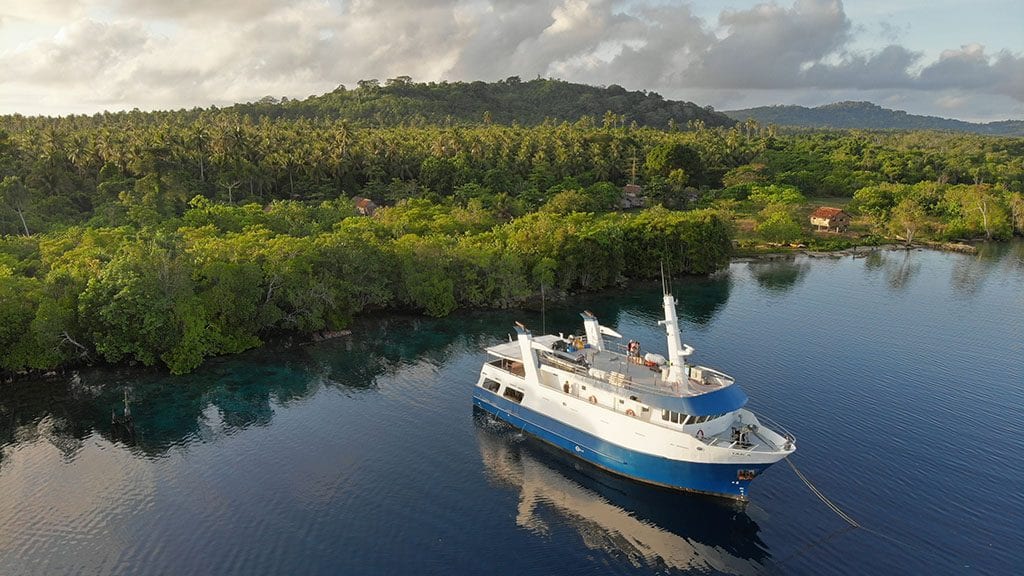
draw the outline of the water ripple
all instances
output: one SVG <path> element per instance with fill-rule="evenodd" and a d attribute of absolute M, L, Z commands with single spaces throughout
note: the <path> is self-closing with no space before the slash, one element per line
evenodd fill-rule
<path fill-rule="evenodd" d="M 514 318 L 533 322 L 532 311 L 473 313 L 446 319 L 369 318 L 354 326 L 354 336 L 310 346 L 270 346 L 236 358 L 215 360 L 187 380 L 146 374 L 100 372 L 73 383 L 18 383 L 0 395 L 0 574 L 289 573 L 545 574 L 558 573 L 1012 573 L 1024 563 L 1022 437 L 1013 433 L 1023 417 L 1024 268 L 1012 262 L 929 252 L 897 253 L 856 259 L 735 265 L 715 279 L 677 282 L 684 338 L 698 349 L 698 361 L 732 373 L 751 398 L 751 408 L 783 423 L 798 436 L 797 466 L 844 510 L 872 531 L 850 531 L 782 466 L 773 467 L 753 485 L 753 504 L 741 511 L 703 499 L 643 489 L 555 454 L 518 433 L 473 418 L 469 398 L 487 344 L 502 341 Z M 551 308 L 545 322 L 556 331 L 579 330 L 577 308 L 593 309 L 604 322 L 658 352 L 665 342 L 657 320 L 661 294 L 654 288 L 577 299 L 570 309 Z M 131 392 L 137 435 L 121 438 L 110 428 L 110 411 L 122 408 L 124 389 Z"/>

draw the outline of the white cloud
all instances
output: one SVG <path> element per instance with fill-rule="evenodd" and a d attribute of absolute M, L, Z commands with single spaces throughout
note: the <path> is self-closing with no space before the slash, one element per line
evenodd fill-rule
<path fill-rule="evenodd" d="M 609 0 L 383 0 L 223 0 L 215 3 L 204 0 L 18 0 L 0 9 L 0 28 L 49 32 L 19 43 L 0 43 L 0 67 L 9 72 L 0 78 L 0 112 L 59 113 L 115 108 L 161 108 L 230 103 L 269 95 L 302 97 L 363 79 L 408 75 L 417 80 L 492 80 L 509 76 L 550 76 L 592 84 L 617 84 L 720 107 L 761 98 L 760 105 L 872 94 L 877 100 L 914 102 L 924 110 L 949 110 L 968 115 L 988 110 L 1000 117 L 1018 113 L 1024 100 L 1024 57 L 1005 50 L 994 53 L 980 42 L 948 50 L 933 62 L 922 61 L 922 53 L 896 43 L 867 50 L 854 48 L 861 27 L 850 21 L 840 0 L 798 0 L 785 6 L 772 2 L 721 13 L 716 23 L 700 19 L 686 3 Z"/>
<path fill-rule="evenodd" d="M 9 0 L 0 7 L 0 21 L 27 22 L 41 21 L 52 22 L 63 22 L 83 17 L 92 3 L 90 0 Z"/>
<path fill-rule="evenodd" d="M 121 67 L 130 65 L 136 54 L 146 52 L 149 36 L 138 22 L 119 21 L 107 24 L 90 20 L 79 20 L 59 29 L 52 38 L 31 43 L 0 59 L 0 63 L 14 76 L 40 83 L 76 83 L 89 82 L 98 76 L 117 72 Z"/>
<path fill-rule="evenodd" d="M 964 90 L 987 91 L 1012 97 L 1024 101 L 1024 58 L 1002 51 L 993 59 L 985 54 L 985 47 L 976 43 L 963 46 L 958 50 L 947 50 L 942 53 L 938 61 L 924 68 L 920 73 L 919 82 L 923 88 L 959 88 Z"/>
<path fill-rule="evenodd" d="M 727 31 L 726 35 L 710 46 L 703 59 L 692 70 L 698 82 L 707 87 L 757 89 L 771 89 L 791 86 L 800 81 L 800 71 L 805 64 L 812 64 L 826 58 L 846 42 L 851 24 L 846 17 L 839 0 L 797 0 L 789 10 L 776 4 L 761 4 L 749 10 L 723 13 L 718 21 Z"/>
<path fill-rule="evenodd" d="M 909 87 L 915 82 L 908 71 L 921 57 L 898 45 L 891 45 L 874 54 L 850 54 L 835 64 L 816 63 L 807 68 L 804 72 L 801 83 L 810 87 L 867 89 Z"/>

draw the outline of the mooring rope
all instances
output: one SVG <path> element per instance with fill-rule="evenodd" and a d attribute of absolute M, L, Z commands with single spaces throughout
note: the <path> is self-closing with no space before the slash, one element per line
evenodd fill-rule
<path fill-rule="evenodd" d="M 806 478 L 806 477 L 793 463 L 791 458 L 786 458 L 787 462 L 796 474 L 803 482 L 815 495 L 841 518 L 851 526 L 855 528 L 861 528 L 862 526 L 830 500 Z"/>
<path fill-rule="evenodd" d="M 793 463 L 791 459 L 787 458 L 787 462 L 801 481 L 827 506 L 848 525 L 832 532 L 821 538 L 809 544 L 777 562 L 772 562 L 764 568 L 769 569 L 777 569 L 794 558 L 802 555 L 811 550 L 852 530 L 860 529 L 889 541 L 897 545 L 908 548 L 913 545 L 892 536 L 864 526 L 855 520 L 827 497 L 816 487 L 808 479 Z"/>

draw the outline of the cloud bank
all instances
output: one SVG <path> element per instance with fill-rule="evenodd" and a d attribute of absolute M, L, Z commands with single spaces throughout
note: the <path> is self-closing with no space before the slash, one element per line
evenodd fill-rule
<path fill-rule="evenodd" d="M 851 49 L 857 29 L 839 0 L 797 0 L 791 5 L 771 3 L 721 13 L 715 23 L 699 18 L 688 4 L 644 0 L 628 2 L 609 0 L 343 0 L 180 0 L 15 0 L 13 5 L 0 8 L 0 38 L 17 36 L 19 41 L 0 44 L 0 112 L 55 114 L 131 108 L 174 108 L 248 101 L 265 95 L 303 97 L 364 79 L 408 75 L 419 81 L 549 77 L 591 84 L 616 84 L 724 108 L 773 103 L 821 104 L 839 99 L 867 99 L 919 113 L 933 113 L 971 119 L 1024 116 L 1024 56 L 1003 50 L 993 52 L 980 42 L 949 49 L 936 60 L 924 62 L 921 53 L 895 43 L 864 52 Z"/>

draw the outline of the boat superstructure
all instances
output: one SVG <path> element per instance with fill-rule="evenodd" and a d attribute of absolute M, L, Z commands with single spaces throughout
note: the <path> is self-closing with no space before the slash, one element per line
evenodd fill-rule
<path fill-rule="evenodd" d="M 730 375 L 689 361 L 695 350 L 681 341 L 674 296 L 665 292 L 663 302 L 668 355 L 642 354 L 638 343 L 632 340 L 626 345 L 613 341 L 623 337 L 614 330 L 601 325 L 593 313 L 583 311 L 584 334 L 577 336 L 551 335 L 535 336 L 521 324 L 516 324 L 516 339 L 486 349 L 493 358 L 484 364 L 473 394 L 473 404 L 519 428 L 602 468 L 645 483 L 747 500 L 749 484 L 759 473 L 796 450 L 793 437 L 771 429 L 744 407 L 748 398 Z"/>

